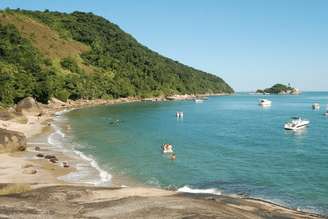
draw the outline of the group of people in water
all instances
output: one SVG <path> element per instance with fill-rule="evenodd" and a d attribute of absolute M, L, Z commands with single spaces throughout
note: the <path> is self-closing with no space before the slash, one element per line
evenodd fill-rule
<path fill-rule="evenodd" d="M 163 144 L 161 148 L 162 149 L 162 153 L 171 155 L 168 157 L 172 160 L 176 160 L 176 155 L 173 150 L 173 146 L 170 144 Z"/>

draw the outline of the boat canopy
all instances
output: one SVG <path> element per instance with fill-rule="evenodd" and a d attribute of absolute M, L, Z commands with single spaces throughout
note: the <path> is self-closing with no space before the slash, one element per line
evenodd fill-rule
<path fill-rule="evenodd" d="M 298 120 L 302 118 L 299 117 L 292 117 L 293 120 Z"/>

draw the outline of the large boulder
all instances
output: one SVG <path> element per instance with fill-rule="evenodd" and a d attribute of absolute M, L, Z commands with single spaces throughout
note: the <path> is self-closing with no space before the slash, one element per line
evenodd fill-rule
<path fill-rule="evenodd" d="M 10 152 L 23 151 L 26 149 L 26 138 L 24 134 L 20 132 L 13 131 L 0 128 L 0 153 Z"/>
<path fill-rule="evenodd" d="M 37 102 L 31 97 L 26 97 L 17 103 L 16 108 L 15 107 L 16 112 L 21 113 L 25 115 L 31 115 L 36 116 L 40 114 L 41 113 L 41 109 Z"/>

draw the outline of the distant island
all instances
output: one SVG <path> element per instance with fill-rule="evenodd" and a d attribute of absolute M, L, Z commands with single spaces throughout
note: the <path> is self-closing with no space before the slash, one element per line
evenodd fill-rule
<path fill-rule="evenodd" d="M 294 88 L 289 85 L 287 86 L 283 84 L 276 84 L 271 87 L 272 88 L 259 89 L 255 92 L 257 93 L 268 94 L 274 94 L 287 95 L 285 94 L 294 95 L 298 95 L 300 92 L 300 90 L 296 88 Z"/>

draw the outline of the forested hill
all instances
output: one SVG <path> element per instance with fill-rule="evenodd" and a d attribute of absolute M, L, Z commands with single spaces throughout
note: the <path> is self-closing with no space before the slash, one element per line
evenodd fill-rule
<path fill-rule="evenodd" d="M 5 10 L 0 12 L 0 104 L 5 105 L 10 105 L 27 96 L 33 96 L 41 102 L 47 102 L 49 98 L 55 97 L 65 101 L 69 99 L 76 99 L 115 98 L 131 96 L 144 97 L 179 94 L 228 93 L 232 93 L 233 89 L 220 78 L 212 74 L 206 73 L 160 55 L 137 42 L 132 36 L 124 32 L 116 25 L 103 18 L 90 13 L 76 12 L 70 14 L 45 11 Z"/>

